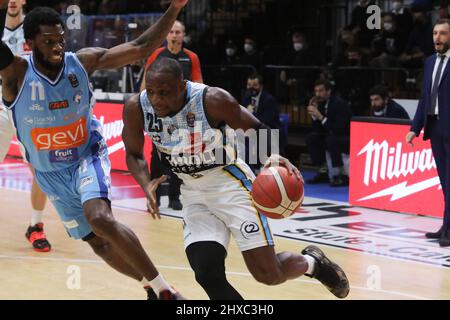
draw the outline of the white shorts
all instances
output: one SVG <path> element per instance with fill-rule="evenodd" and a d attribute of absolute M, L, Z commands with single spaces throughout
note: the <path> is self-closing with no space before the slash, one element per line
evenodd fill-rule
<path fill-rule="evenodd" d="M 10 118 L 8 111 L 7 111 L 0 102 L 0 162 L 3 162 L 9 149 L 10 143 L 12 139 L 16 133 L 13 123 Z"/>
<path fill-rule="evenodd" d="M 181 193 L 183 197 L 183 214 L 184 244 L 186 249 L 192 243 L 204 241 L 214 241 L 220 243 L 227 250 L 232 233 L 241 251 L 246 251 L 255 248 L 274 245 L 273 239 L 267 217 L 258 213 L 252 203 L 250 194 L 251 184 L 255 176 L 248 166 L 243 161 L 239 161 L 235 164 L 210 170 L 204 176 L 197 179 L 185 179 L 181 187 Z"/>

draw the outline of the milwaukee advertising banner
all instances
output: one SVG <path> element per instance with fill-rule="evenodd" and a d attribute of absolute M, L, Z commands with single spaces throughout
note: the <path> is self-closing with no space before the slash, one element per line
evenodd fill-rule
<path fill-rule="evenodd" d="M 349 201 L 351 205 L 377 209 L 418 214 L 437 217 L 443 217 L 443 195 L 429 141 L 422 141 L 422 135 L 414 140 L 414 147 L 410 147 L 405 141 L 405 137 L 409 129 L 409 125 L 362 122 L 351 122 L 350 175 L 350 188 Z"/>
<path fill-rule="evenodd" d="M 111 103 L 97 102 L 94 108 L 94 113 L 103 126 L 103 135 L 107 144 L 111 162 L 112 170 L 120 170 L 127 171 L 125 155 L 125 150 L 123 142 L 121 138 L 123 126 L 122 115 L 123 107 L 123 103 Z M 21 156 L 16 138 L 13 139 L 8 154 L 14 156 Z M 145 150 L 145 154 L 148 161 L 151 159 L 151 149 L 152 145 L 150 140 L 146 135 Z"/>

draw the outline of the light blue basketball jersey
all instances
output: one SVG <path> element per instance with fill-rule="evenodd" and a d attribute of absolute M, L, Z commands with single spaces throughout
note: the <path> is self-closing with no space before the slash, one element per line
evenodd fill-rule
<path fill-rule="evenodd" d="M 65 53 L 64 66 L 55 81 L 50 80 L 36 69 L 32 55 L 24 57 L 27 61 L 28 65 L 23 84 L 15 101 L 8 107 L 11 111 L 15 126 L 17 130 L 17 138 L 25 148 L 27 161 L 37 170 L 43 172 L 57 171 L 73 166 L 92 153 L 91 147 L 95 145 L 102 139 L 101 133 L 101 125 L 92 114 L 92 109 L 95 103 L 86 71 L 74 53 Z"/>
<path fill-rule="evenodd" d="M 207 119 L 204 108 L 204 101 L 205 91 L 208 87 L 203 84 L 187 81 L 187 91 L 186 104 L 177 114 L 163 118 L 157 117 L 145 90 L 140 93 L 140 104 L 143 110 L 145 131 L 152 140 L 158 151 L 162 161 L 166 165 L 176 174 L 181 178 L 186 178 L 186 175 L 196 178 L 202 176 L 205 171 L 217 167 L 227 165 L 236 159 L 236 149 L 232 141 L 231 144 L 224 143 L 224 138 L 225 126 L 218 129 L 211 127 Z"/>

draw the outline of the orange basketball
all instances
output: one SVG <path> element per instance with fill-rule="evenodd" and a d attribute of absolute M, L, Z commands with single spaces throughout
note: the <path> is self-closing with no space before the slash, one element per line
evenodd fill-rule
<path fill-rule="evenodd" d="M 290 216 L 299 208 L 303 201 L 304 197 L 304 185 L 302 180 L 297 178 L 295 174 L 289 175 L 288 171 L 285 167 L 277 166 L 263 169 L 253 182 L 251 194 L 255 206 L 259 212 L 273 219 L 282 219 Z"/>

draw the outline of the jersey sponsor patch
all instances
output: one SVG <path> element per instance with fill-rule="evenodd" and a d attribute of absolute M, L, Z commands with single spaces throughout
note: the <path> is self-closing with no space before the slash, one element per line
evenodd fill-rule
<path fill-rule="evenodd" d="M 46 128 L 35 128 L 31 130 L 31 137 L 35 146 L 38 151 L 53 150 L 60 150 L 76 148 L 86 143 L 87 142 L 88 134 L 86 126 L 86 119 L 83 117 L 78 120 L 65 126 L 52 127 Z"/>
<path fill-rule="evenodd" d="M 66 100 L 62 101 L 53 102 L 49 103 L 49 109 L 52 110 L 56 110 L 65 109 L 69 107 L 69 102 Z"/>
<path fill-rule="evenodd" d="M 50 162 L 56 163 L 54 162 L 66 162 L 68 163 L 75 162 L 80 159 L 79 158 L 78 150 L 75 148 L 71 149 L 61 150 L 56 150 L 49 152 Z"/>
<path fill-rule="evenodd" d="M 70 73 L 69 75 L 68 73 L 68 78 L 70 82 L 72 87 L 75 88 L 79 86 L 79 82 L 77 77 L 76 74 L 72 73 Z"/>

